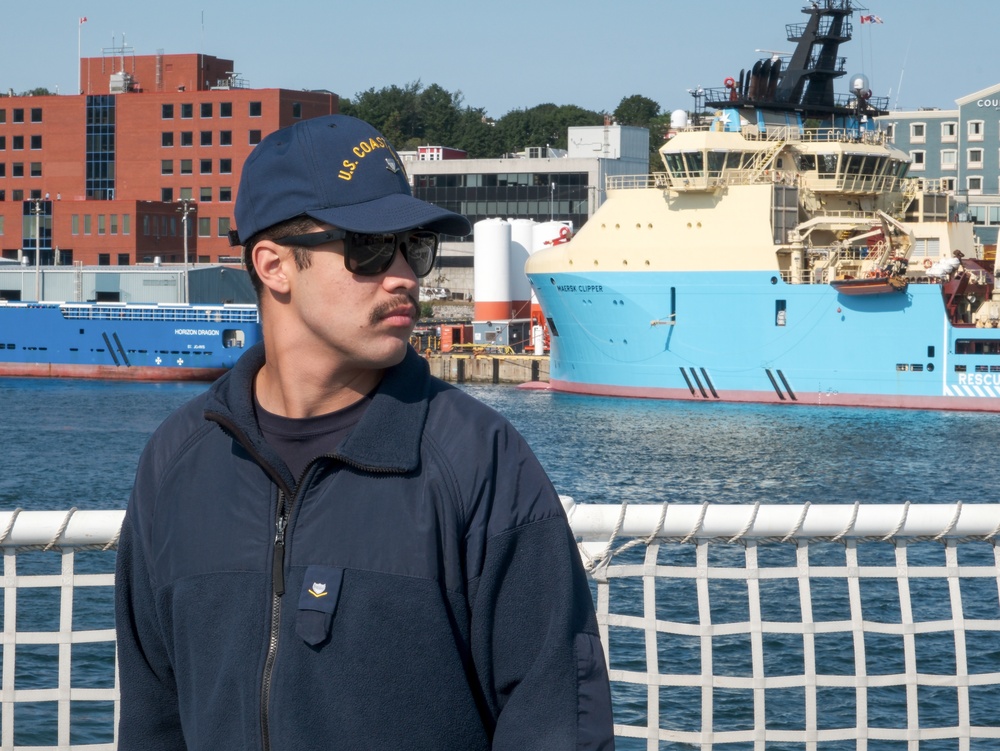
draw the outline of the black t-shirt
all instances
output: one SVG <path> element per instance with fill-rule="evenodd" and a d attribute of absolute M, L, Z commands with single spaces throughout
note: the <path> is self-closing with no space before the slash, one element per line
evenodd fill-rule
<path fill-rule="evenodd" d="M 318 456 L 334 452 L 359 421 L 371 402 L 371 393 L 349 406 L 335 412 L 304 418 L 290 418 L 268 412 L 254 399 L 259 425 L 265 439 L 285 462 L 298 482 L 310 461 Z"/>

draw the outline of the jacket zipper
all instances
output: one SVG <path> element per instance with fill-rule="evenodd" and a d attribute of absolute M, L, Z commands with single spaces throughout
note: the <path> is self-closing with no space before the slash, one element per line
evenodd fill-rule
<path fill-rule="evenodd" d="M 272 675 L 277 653 L 281 611 L 281 597 L 284 593 L 284 565 L 285 531 L 288 519 L 288 511 L 285 493 L 279 490 L 278 511 L 276 522 L 276 533 L 274 541 L 272 568 L 272 592 L 269 645 L 263 673 L 261 696 L 261 721 L 262 743 L 264 751 L 270 751 L 268 708 Z"/>

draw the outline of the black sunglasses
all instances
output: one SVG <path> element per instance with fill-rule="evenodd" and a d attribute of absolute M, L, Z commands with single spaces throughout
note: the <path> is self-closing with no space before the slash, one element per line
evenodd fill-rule
<path fill-rule="evenodd" d="M 281 237 L 272 241 L 278 244 L 307 248 L 311 248 L 340 240 L 344 240 L 344 255 L 345 267 L 352 273 L 364 276 L 376 276 L 386 271 L 392 263 L 397 249 L 401 252 L 418 278 L 425 277 L 432 269 L 437 251 L 439 238 L 437 233 L 424 230 L 412 230 L 396 233 L 385 233 L 369 234 L 333 229 L 319 232 Z"/>

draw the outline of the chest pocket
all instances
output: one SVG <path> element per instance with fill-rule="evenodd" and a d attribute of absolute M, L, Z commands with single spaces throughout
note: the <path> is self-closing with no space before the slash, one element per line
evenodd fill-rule
<path fill-rule="evenodd" d="M 343 579 L 343 569 L 338 567 L 320 566 L 309 566 L 306 571 L 299 598 L 296 625 L 296 633 L 309 645 L 316 646 L 325 641 L 329 636 L 333 618 L 335 613 Z"/>

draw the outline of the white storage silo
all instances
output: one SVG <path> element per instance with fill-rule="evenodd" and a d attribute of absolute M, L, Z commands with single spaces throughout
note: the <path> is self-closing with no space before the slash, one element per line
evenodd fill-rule
<path fill-rule="evenodd" d="M 510 268 L 511 228 L 509 223 L 502 219 L 487 219 L 474 223 L 474 321 L 510 320 L 511 314 L 511 279 Z"/>
<path fill-rule="evenodd" d="M 515 319 L 524 319 L 529 317 L 532 292 L 530 284 L 525 272 L 525 265 L 534 243 L 534 228 L 537 223 L 530 219 L 510 219 L 509 224 L 511 229 L 510 262 L 511 317 Z"/>

